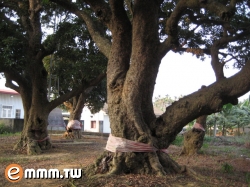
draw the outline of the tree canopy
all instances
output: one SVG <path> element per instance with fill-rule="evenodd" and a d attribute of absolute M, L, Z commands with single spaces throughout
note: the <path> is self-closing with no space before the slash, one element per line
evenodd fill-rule
<path fill-rule="evenodd" d="M 102 168 L 100 173 L 118 174 L 123 173 L 132 173 L 164 175 L 168 173 L 180 172 L 185 170 L 172 160 L 164 151 L 186 124 L 193 120 L 222 110 L 223 105 L 230 103 L 234 105 L 238 103 L 238 98 L 250 90 L 250 81 L 249 77 L 250 69 L 249 53 L 248 49 L 250 32 L 249 11 L 249 2 L 245 0 L 176 0 L 172 1 L 164 0 L 78 0 L 74 2 L 67 0 L 44 0 L 45 5 L 39 1 L 29 0 L 29 4 L 19 4 L 20 9 L 24 5 L 29 6 L 24 12 L 29 15 L 24 19 L 23 26 L 31 26 L 27 33 L 30 38 L 28 45 L 30 62 L 29 69 L 39 57 L 39 62 L 48 54 L 48 49 L 55 49 L 55 45 L 46 45 L 41 47 L 42 32 L 35 33 L 40 28 L 40 22 L 35 22 L 44 14 L 40 14 L 43 6 L 60 7 L 67 15 L 71 14 L 77 17 L 86 24 L 87 29 L 100 52 L 108 58 L 107 72 L 107 98 L 112 135 L 107 143 L 107 149 L 90 169 L 88 174 L 94 174 Z M 211 56 L 211 64 L 216 77 L 216 82 L 176 101 L 166 108 L 164 113 L 157 118 L 154 113 L 152 99 L 156 77 L 162 59 L 170 50 L 181 54 L 190 52 L 203 60 L 205 54 Z M 48 101 L 40 98 L 41 94 L 46 94 L 44 78 L 39 83 L 40 87 L 33 89 L 32 101 L 39 100 L 36 105 L 44 105 Z M 120 149 L 121 145 L 116 146 L 116 151 L 108 147 L 114 147 L 113 142 L 119 142 L 119 138 L 126 139 L 145 147 L 147 151 L 135 150 L 123 143 L 124 149 Z M 233 61 L 236 67 L 242 70 L 234 76 L 228 78 L 224 76 L 223 67 L 227 65 L 227 61 Z M 32 69 L 30 76 L 34 85 L 38 85 L 38 78 L 46 75 L 42 67 L 38 70 L 42 63 L 36 63 L 36 69 Z M 41 125 L 39 116 L 36 111 L 33 119 L 39 119 L 31 129 L 36 130 Z M 56 34 L 51 39 L 50 44 L 56 43 L 56 38 L 61 36 Z M 5 5 L 12 1 L 4 1 Z M 102 167 L 103 161 L 106 168 Z M 26 24 L 25 20 L 30 22 Z"/>
<path fill-rule="evenodd" d="M 1 19 L 0 28 L 2 40 L 1 44 L 1 61 L 0 72 L 4 72 L 6 79 L 6 86 L 11 88 L 19 92 L 22 98 L 24 109 L 24 126 L 20 141 L 15 147 L 15 149 L 26 146 L 28 154 L 34 154 L 41 153 L 41 150 L 51 149 L 51 144 L 48 138 L 47 126 L 48 124 L 48 116 L 51 110 L 74 96 L 84 93 L 87 89 L 95 86 L 106 76 L 105 69 L 107 61 L 94 45 L 86 29 L 84 30 L 84 24 L 78 19 L 54 4 L 33 0 L 17 1 L 2 1 L 0 8 Z M 73 75 L 69 67 L 68 74 L 60 72 L 61 80 L 62 83 L 59 90 L 60 96 L 50 101 L 48 97 L 51 87 L 48 83 L 48 72 L 45 67 L 46 58 L 50 55 L 54 60 L 59 59 L 62 69 L 64 63 L 75 63 L 76 73 Z M 89 63 L 91 54 L 94 58 L 92 59 L 94 63 Z M 74 83 L 69 85 L 67 89 L 65 84 L 70 83 Z M 53 29 L 53 34 L 49 29 Z M 99 66 L 95 65 L 99 62 Z M 69 82 L 62 82 L 64 80 Z"/>

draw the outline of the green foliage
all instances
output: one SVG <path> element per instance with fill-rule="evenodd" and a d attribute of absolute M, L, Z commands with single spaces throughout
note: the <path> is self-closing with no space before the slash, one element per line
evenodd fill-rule
<path fill-rule="evenodd" d="M 52 38 L 59 38 L 60 44 L 58 44 L 58 49 L 53 56 L 49 56 L 44 59 L 44 65 L 49 73 L 49 78 L 51 75 L 51 87 L 53 95 L 56 97 L 63 95 L 70 91 L 77 85 L 83 84 L 87 87 L 99 74 L 106 71 L 107 59 L 98 49 L 87 31 L 86 26 L 82 21 L 77 18 L 72 19 L 72 23 L 60 23 L 59 28 L 56 34 L 52 37 L 47 39 L 44 43 L 49 49 L 49 45 L 54 39 Z M 97 85 L 89 89 L 88 93 L 83 97 L 86 97 L 85 104 L 90 110 L 94 113 L 100 110 L 103 106 L 106 101 L 106 82 L 105 80 Z M 67 100 L 72 104 L 81 97 L 77 96 L 73 99 Z"/>
<path fill-rule="evenodd" d="M 55 41 L 57 41 L 57 50 L 52 57 L 46 57 L 44 60 L 44 65 L 46 69 L 51 77 L 52 81 L 51 88 L 52 86 L 52 92 L 57 95 L 61 95 L 66 93 L 70 91 L 74 87 L 80 84 L 84 84 L 87 86 L 89 82 L 95 78 L 101 73 L 106 71 L 107 62 L 107 58 L 100 52 L 90 36 L 85 24 L 77 18 L 71 19 L 71 23 L 67 22 L 63 22 L 58 24 L 58 29 L 56 33 L 52 36 L 47 38 L 44 42 L 47 48 L 51 48 L 55 45 L 50 45 Z"/>
<path fill-rule="evenodd" d="M 164 97 L 163 97 L 159 95 L 160 96 L 155 97 L 154 99 L 154 103 L 153 103 L 155 107 L 159 108 L 161 111 L 165 111 L 166 107 L 170 106 L 172 103 L 180 99 L 182 96 L 172 98 L 168 95 L 167 95 Z"/>
<path fill-rule="evenodd" d="M 234 168 L 233 167 L 233 166 L 227 163 L 223 163 L 221 167 L 222 171 L 225 173 L 233 173 Z"/>
<path fill-rule="evenodd" d="M 93 114 L 98 112 L 103 108 L 104 104 L 106 101 L 107 97 L 106 84 L 106 80 L 103 80 L 103 81 L 93 88 L 93 89 L 89 94 L 86 100 L 85 105 L 88 106 L 88 107 Z"/>
<path fill-rule="evenodd" d="M 224 105 L 221 112 L 214 114 L 208 116 L 207 120 L 207 124 L 208 128 L 214 126 L 214 124 L 217 124 L 219 129 L 222 131 L 224 129 L 224 135 L 226 135 L 226 133 L 225 133 L 227 130 L 231 130 L 235 128 L 240 128 L 246 126 L 250 124 L 250 107 L 248 99 L 236 105 L 228 104 Z M 238 135 L 240 135 L 239 132 Z"/>
<path fill-rule="evenodd" d="M 214 137 L 209 136 L 205 136 L 204 138 L 204 142 L 209 143 L 213 141 L 214 139 Z"/>
<path fill-rule="evenodd" d="M 172 143 L 174 145 L 178 146 L 182 146 L 183 144 L 184 136 L 180 135 L 177 135 L 175 139 Z"/>
<path fill-rule="evenodd" d="M 246 181 L 249 186 L 250 184 L 250 173 L 248 171 L 246 174 Z"/>
<path fill-rule="evenodd" d="M 49 0 L 42 0 L 42 3 L 46 4 L 49 3 Z"/>
<path fill-rule="evenodd" d="M 12 132 L 12 129 L 9 127 L 2 123 L 0 125 L 0 134 L 8 134 Z"/>
<path fill-rule="evenodd" d="M 207 149 L 209 146 L 209 144 L 207 143 L 203 143 L 202 147 L 203 149 Z"/>
<path fill-rule="evenodd" d="M 248 142 L 250 142 L 250 136 L 248 135 L 244 135 L 242 136 L 235 136 L 233 140 L 233 142 L 239 143 L 240 144 L 244 144 Z"/>

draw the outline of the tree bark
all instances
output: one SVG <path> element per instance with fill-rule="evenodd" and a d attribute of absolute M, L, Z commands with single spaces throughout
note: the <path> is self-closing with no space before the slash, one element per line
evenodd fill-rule
<path fill-rule="evenodd" d="M 21 136 L 20 141 L 15 145 L 14 149 L 27 148 L 27 155 L 40 154 L 44 150 L 52 148 L 49 138 L 47 129 L 48 123 L 48 116 L 51 110 L 48 105 L 46 85 L 47 79 L 47 74 L 46 74 L 43 66 L 42 61 L 36 60 L 36 67 L 32 67 L 30 71 L 32 75 L 33 79 L 31 80 L 30 84 L 26 82 L 25 85 L 31 85 L 29 86 L 24 86 L 20 85 L 20 94 L 22 98 L 24 109 L 25 116 L 24 117 L 24 127 Z"/>
<path fill-rule="evenodd" d="M 41 114 L 37 115 L 35 114 L 31 114 L 31 115 L 27 121 L 25 119 L 24 127 L 21 134 L 21 137 L 18 143 L 14 146 L 14 150 L 22 149 L 26 149 L 28 155 L 40 154 L 44 150 L 46 150 L 52 148 L 52 145 L 50 141 L 47 129 L 47 121 L 48 115 L 46 115 L 42 116 Z"/>
<path fill-rule="evenodd" d="M 69 119 L 70 120 L 76 120 L 80 121 L 83 108 L 85 103 L 86 97 L 84 93 L 80 93 L 82 94 L 79 94 L 68 101 L 66 102 L 64 102 L 64 104 L 67 108 L 70 114 Z"/>
<path fill-rule="evenodd" d="M 198 117 L 196 120 L 196 123 L 193 128 L 185 133 L 184 134 L 183 148 L 181 154 L 181 155 L 190 156 L 198 153 L 198 152 L 201 148 L 203 144 L 205 133 L 206 125 L 206 121 L 207 115 L 203 115 L 205 116 Z"/>
<path fill-rule="evenodd" d="M 74 120 L 76 120 L 80 122 L 81 116 L 84 106 L 86 99 L 86 94 L 82 93 L 74 97 L 70 100 L 64 103 L 65 106 L 67 107 L 70 114 L 69 121 Z M 73 138 L 76 139 L 81 139 L 82 137 L 81 129 L 69 129 L 71 130 L 73 134 Z"/>
<path fill-rule="evenodd" d="M 226 136 L 226 134 L 225 129 L 226 129 L 224 124 L 223 123 L 222 130 L 222 136 Z"/>

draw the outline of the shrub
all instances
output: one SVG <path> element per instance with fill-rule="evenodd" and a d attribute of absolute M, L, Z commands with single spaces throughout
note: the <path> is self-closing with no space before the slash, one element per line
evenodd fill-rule
<path fill-rule="evenodd" d="M 210 143 L 210 142 L 214 141 L 214 137 L 206 136 L 204 138 L 204 142 Z"/>
<path fill-rule="evenodd" d="M 182 146 L 184 137 L 181 135 L 177 135 L 176 138 L 172 143 L 174 145 L 178 146 Z"/>
<path fill-rule="evenodd" d="M 250 186 L 250 173 L 247 173 L 246 176 L 246 180 L 247 184 L 249 184 Z"/>
<path fill-rule="evenodd" d="M 0 126 L 0 134 L 7 134 L 12 132 L 11 128 L 10 127 L 5 125 L 6 124 L 1 123 Z"/>

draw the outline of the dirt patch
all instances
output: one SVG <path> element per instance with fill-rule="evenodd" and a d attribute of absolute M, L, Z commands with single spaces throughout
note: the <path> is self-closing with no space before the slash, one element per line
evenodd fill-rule
<path fill-rule="evenodd" d="M 66 179 L 23 179 L 17 183 L 11 183 L 6 180 L 4 176 L 4 171 L 7 166 L 12 163 L 16 163 L 22 166 L 23 169 L 32 168 L 36 169 L 41 168 L 50 169 L 55 168 L 61 171 L 65 168 L 74 168 L 79 169 L 89 165 L 94 162 L 97 157 L 102 153 L 106 145 L 107 137 L 93 136 L 86 136 L 82 139 L 77 141 L 62 139 L 62 137 L 57 135 L 50 135 L 54 148 L 40 155 L 32 156 L 27 156 L 24 151 L 13 151 L 12 148 L 18 140 L 19 136 L 0 137 L 0 177 L 1 186 L 9 187 L 40 187 L 78 186 L 87 187 L 95 186 L 112 187 L 110 186 L 121 187 L 133 186 L 138 187 L 142 186 L 147 187 L 155 186 L 162 187 L 169 186 L 173 187 L 184 186 L 192 186 L 196 187 L 203 186 L 212 187 L 216 186 L 227 187 L 233 186 L 250 187 L 250 149 L 241 145 L 233 144 L 228 144 L 224 145 L 220 144 L 216 145 L 213 144 L 207 145 L 202 149 L 200 154 L 190 157 L 179 157 L 179 153 L 181 152 L 181 147 L 171 145 L 168 150 L 171 157 L 181 165 L 185 165 L 190 169 L 203 177 L 202 179 L 192 177 L 187 174 L 180 174 L 163 177 L 140 175 L 127 175 L 103 177 L 104 178 L 92 178 L 90 179 L 84 178 L 74 181 Z"/>

